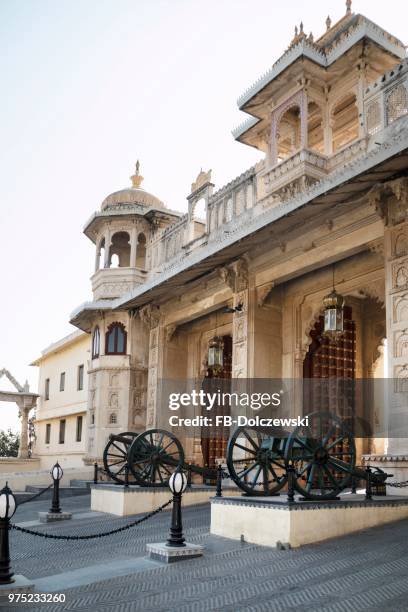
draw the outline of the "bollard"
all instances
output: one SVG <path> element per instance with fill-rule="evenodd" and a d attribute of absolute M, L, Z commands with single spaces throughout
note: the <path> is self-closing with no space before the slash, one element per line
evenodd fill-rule
<path fill-rule="evenodd" d="M 356 483 L 356 479 L 354 475 L 352 475 L 351 482 L 351 492 L 352 494 L 356 494 L 357 492 Z"/>
<path fill-rule="evenodd" d="M 289 460 L 287 468 L 288 481 L 287 498 L 287 502 L 290 504 L 295 502 L 294 495 L 294 483 L 295 469 L 291 460 L 290 462 Z"/>
<path fill-rule="evenodd" d="M 129 488 L 129 467 L 127 463 L 125 466 L 125 488 Z"/>
<path fill-rule="evenodd" d="M 16 501 L 14 496 L 7 483 L 6 485 L 0 492 L 0 584 L 10 584 L 14 582 L 14 573 L 12 570 L 11 565 L 9 541 L 9 527 L 10 521 L 16 509 Z"/>
<path fill-rule="evenodd" d="M 370 466 L 367 466 L 365 472 L 366 470 L 366 490 L 365 499 L 368 500 L 372 500 L 372 495 L 371 476 L 371 470 Z"/>
<path fill-rule="evenodd" d="M 61 512 L 59 493 L 59 483 L 63 475 L 63 471 L 61 467 L 58 462 L 54 466 L 51 471 L 51 475 L 53 479 L 53 494 L 52 505 L 49 512 L 53 514 L 60 514 Z"/>
<path fill-rule="evenodd" d="M 94 464 L 94 484 L 98 484 L 98 465 L 96 461 Z"/>
<path fill-rule="evenodd" d="M 222 467 L 220 463 L 217 467 L 217 471 L 216 490 L 216 497 L 222 497 Z"/>
<path fill-rule="evenodd" d="M 172 517 L 169 537 L 165 546 L 172 547 L 185 547 L 185 542 L 182 530 L 182 517 L 181 508 L 182 494 L 185 490 L 187 485 L 187 479 L 185 475 L 182 471 L 177 469 L 170 477 L 169 482 L 169 487 L 173 495 L 173 500 Z"/>
<path fill-rule="evenodd" d="M 191 464 L 188 464 L 187 471 L 187 487 L 190 488 L 191 488 L 192 484 L 192 475 Z"/>

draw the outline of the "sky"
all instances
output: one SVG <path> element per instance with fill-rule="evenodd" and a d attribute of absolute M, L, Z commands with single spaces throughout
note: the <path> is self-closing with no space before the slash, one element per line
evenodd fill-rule
<path fill-rule="evenodd" d="M 31 390 L 37 391 L 37 368 L 29 365 L 46 346 L 74 330 L 68 321 L 71 310 L 91 297 L 89 280 L 94 266 L 94 246 L 82 233 L 83 225 L 108 194 L 129 185 L 136 160 L 140 158 L 143 187 L 163 200 L 169 208 L 185 211 L 191 184 L 201 169 L 212 169 L 212 179 L 218 189 L 254 164 L 262 156 L 256 150 L 234 141 L 230 130 L 247 118 L 238 110 L 235 99 L 273 64 L 289 45 L 295 26 L 303 20 L 305 31 L 317 37 L 324 32 L 327 14 L 336 22 L 345 12 L 344 0 L 326 0 L 274 2 L 265 0 L 0 0 L 0 71 L 2 82 L 0 101 L 0 203 L 1 319 L 0 370 L 5 366 L 22 384 L 28 378 Z M 404 0 L 354 0 L 352 7 L 407 43 L 408 3 Z M 18 428 L 17 407 L 3 403 L 0 407 L 0 429 Z M 0 390 L 11 389 L 8 382 L 1 378 Z"/>

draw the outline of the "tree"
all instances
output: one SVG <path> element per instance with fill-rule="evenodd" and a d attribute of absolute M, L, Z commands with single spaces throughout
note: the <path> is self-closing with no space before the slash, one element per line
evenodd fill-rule
<path fill-rule="evenodd" d="M 10 428 L 8 431 L 0 430 L 0 457 L 17 457 L 19 449 L 20 437 L 18 433 L 13 433 Z"/>

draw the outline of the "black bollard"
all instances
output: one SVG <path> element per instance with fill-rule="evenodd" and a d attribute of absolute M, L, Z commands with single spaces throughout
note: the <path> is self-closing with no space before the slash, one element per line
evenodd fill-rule
<path fill-rule="evenodd" d="M 184 547 L 185 545 L 182 528 L 182 518 L 181 507 L 182 495 L 187 485 L 187 479 L 184 473 L 180 470 L 176 470 L 171 476 L 169 480 L 169 487 L 173 495 L 172 517 L 169 537 L 166 543 L 166 546 L 173 547 Z"/>
<path fill-rule="evenodd" d="M 192 484 L 192 475 L 191 464 L 188 464 L 187 471 L 187 487 L 190 488 L 191 488 Z"/>
<path fill-rule="evenodd" d="M 10 520 L 14 514 L 16 507 L 16 501 L 12 492 L 6 482 L 6 486 L 0 491 L 0 584 L 10 584 L 14 582 L 14 573 L 11 568 L 10 549 L 9 544 Z"/>
<path fill-rule="evenodd" d="M 219 464 L 217 467 L 217 472 L 216 491 L 216 497 L 222 497 L 222 477 L 223 473 L 222 470 L 222 466 Z"/>
<path fill-rule="evenodd" d="M 96 461 L 94 464 L 94 484 L 98 484 L 98 465 Z"/>
<path fill-rule="evenodd" d="M 125 466 L 125 488 L 129 488 L 129 467 L 127 463 Z"/>
<path fill-rule="evenodd" d="M 365 471 L 366 473 L 366 490 L 365 499 L 368 500 L 372 500 L 372 495 L 371 476 L 371 470 L 370 466 L 367 466 Z"/>
<path fill-rule="evenodd" d="M 356 479 L 354 475 L 352 475 L 351 482 L 351 492 L 352 494 L 356 494 L 357 492 L 356 483 Z"/>
<path fill-rule="evenodd" d="M 288 481 L 287 498 L 287 502 L 290 504 L 295 502 L 294 493 L 294 485 L 295 469 L 291 460 L 288 462 L 287 471 Z"/>
<path fill-rule="evenodd" d="M 61 467 L 58 462 L 54 466 L 51 471 L 51 475 L 53 479 L 53 494 L 52 505 L 49 511 L 50 513 L 57 514 L 61 513 L 60 501 L 59 494 L 59 484 L 61 479 L 63 475 L 63 471 Z"/>

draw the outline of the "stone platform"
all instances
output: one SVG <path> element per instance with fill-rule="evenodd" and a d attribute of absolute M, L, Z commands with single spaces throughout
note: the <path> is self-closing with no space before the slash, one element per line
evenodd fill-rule
<path fill-rule="evenodd" d="M 91 510 L 104 512 L 120 516 L 125 516 L 149 512 L 154 510 L 173 497 L 168 487 L 160 488 L 140 487 L 136 485 L 131 485 L 127 488 L 121 485 L 109 484 L 99 484 L 95 485 L 91 485 Z M 182 501 L 182 506 L 190 506 L 205 503 L 215 496 L 215 487 L 211 486 L 192 485 L 192 487 L 187 489 L 183 494 Z M 223 494 L 232 497 L 236 495 L 241 495 L 241 492 L 236 486 L 235 487 L 223 488 Z M 170 505 L 167 509 L 171 509 Z"/>
<path fill-rule="evenodd" d="M 247 542 L 267 546 L 275 546 L 279 543 L 296 547 L 337 537 L 403 519 L 408 518 L 408 497 L 397 496 L 375 497 L 370 501 L 366 501 L 364 495 L 343 494 L 339 500 L 319 502 L 297 500 L 294 504 L 288 504 L 285 496 L 278 498 L 233 497 L 211 498 L 211 534 L 239 540 L 243 538 Z"/>

